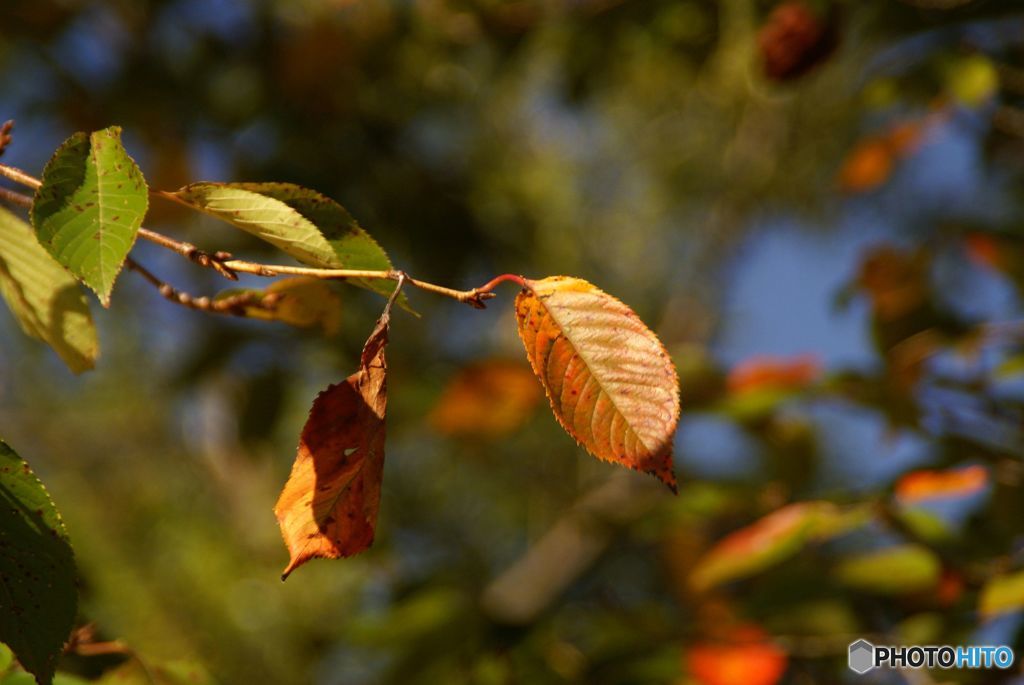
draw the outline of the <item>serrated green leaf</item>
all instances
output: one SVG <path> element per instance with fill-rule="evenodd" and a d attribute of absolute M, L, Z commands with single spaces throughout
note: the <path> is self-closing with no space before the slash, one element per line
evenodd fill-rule
<path fill-rule="evenodd" d="M 93 368 L 98 352 L 97 336 L 87 302 L 78 284 L 40 245 L 28 224 L 0 207 L 0 292 L 25 333 L 49 344 L 74 373 L 78 373 Z"/>
<path fill-rule="evenodd" d="M 941 572 L 941 564 L 934 554 L 922 546 L 913 544 L 907 544 L 890 547 L 844 559 L 835 568 L 836 577 L 844 584 L 854 588 L 879 594 L 892 595 L 923 591 L 934 587 L 939 580 Z"/>
<path fill-rule="evenodd" d="M 91 134 L 75 133 L 59 148 L 44 169 L 41 187 L 37 189 L 31 212 L 32 223 L 39 241 L 56 260 L 96 293 L 104 306 L 109 306 L 110 292 L 136 237 L 148 207 L 148 191 L 143 175 L 120 143 L 120 127 L 111 127 Z"/>
<path fill-rule="evenodd" d="M 8 446 L 0 440 L 0 587 L 0 640 L 8 645 L 24 668 L 35 675 L 40 684 L 52 682 L 56 661 L 72 629 L 76 611 L 77 595 L 73 554 L 61 518 L 43 485 L 25 462 Z"/>
<path fill-rule="evenodd" d="M 248 232 L 280 249 L 302 263 L 319 268 L 377 270 L 390 270 L 394 267 L 386 253 L 340 204 L 318 192 L 289 183 L 218 183 L 202 182 L 189 185 L 173 194 L 179 200 Z M 352 283 L 387 296 L 391 294 L 395 286 L 393 281 L 352 279 Z M 399 302 L 405 302 L 403 293 Z"/>
<path fill-rule="evenodd" d="M 1009 574 L 995 577 L 985 584 L 980 592 L 979 607 L 981 614 L 987 617 L 1017 611 L 1024 607 L 1024 570 Z"/>

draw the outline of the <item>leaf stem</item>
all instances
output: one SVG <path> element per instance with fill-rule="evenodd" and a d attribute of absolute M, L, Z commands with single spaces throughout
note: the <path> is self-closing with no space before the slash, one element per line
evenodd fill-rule
<path fill-rule="evenodd" d="M 142 227 L 138 233 L 139 237 L 183 256 L 199 266 L 213 269 L 229 280 L 237 280 L 239 272 L 265 277 L 296 275 L 331 280 L 357 279 L 374 280 L 384 279 L 404 282 L 423 290 L 454 299 L 478 309 L 484 309 L 486 300 L 494 297 L 493 288 L 504 281 L 514 281 L 525 288 L 525 281 L 523 277 L 510 274 L 501 275 L 481 287 L 468 290 L 458 290 L 416 279 L 399 270 L 370 270 L 336 269 L 268 264 L 235 259 L 227 252 L 206 252 L 187 242 L 179 241 L 158 232 Z M 39 180 L 24 172 L 8 165 L 0 164 L 0 175 L 27 187 L 37 188 L 42 184 Z M 0 189 L 0 199 L 5 199 L 24 206 L 31 206 L 32 198 L 4 189 Z M 173 195 L 162 191 L 154 191 L 158 196 L 176 199 Z"/>
<path fill-rule="evenodd" d="M 498 276 L 493 279 L 486 284 L 476 289 L 479 292 L 491 292 L 493 288 L 502 283 L 511 281 L 517 284 L 522 288 L 527 288 L 526 280 L 523 276 L 506 273 Z"/>

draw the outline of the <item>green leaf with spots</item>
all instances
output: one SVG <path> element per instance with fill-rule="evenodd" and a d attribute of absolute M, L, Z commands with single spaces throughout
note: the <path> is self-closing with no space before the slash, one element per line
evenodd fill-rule
<path fill-rule="evenodd" d="M 318 192 L 289 183 L 220 183 L 200 182 L 185 187 L 171 195 L 178 200 L 199 210 L 221 219 L 275 246 L 302 263 L 320 268 L 366 270 L 390 270 L 394 267 L 386 253 L 340 204 Z M 393 281 L 377 279 L 351 279 L 352 283 L 387 296 L 391 294 L 395 286 Z M 399 301 L 405 303 L 403 293 Z"/>
<path fill-rule="evenodd" d="M 9 646 L 23 667 L 34 675 L 39 683 L 51 683 L 56 662 L 72 629 L 76 612 L 77 594 L 73 553 L 60 516 L 45 488 L 26 463 L 5 443 L 0 440 L 0 587 L 0 640 Z"/>
<path fill-rule="evenodd" d="M 39 244 L 30 226 L 13 214 L 0 207 L 0 292 L 25 333 L 49 344 L 74 373 L 79 373 L 93 367 L 98 352 L 97 336 L 87 302 L 78 283 Z"/>
<path fill-rule="evenodd" d="M 119 127 L 111 127 L 91 134 L 75 133 L 59 148 L 44 169 L 42 183 L 36 193 L 31 212 L 31 219 L 39 241 L 56 260 L 96 293 L 104 306 L 109 306 L 110 291 L 134 242 L 148 207 L 148 188 L 141 172 L 122 146 Z"/>

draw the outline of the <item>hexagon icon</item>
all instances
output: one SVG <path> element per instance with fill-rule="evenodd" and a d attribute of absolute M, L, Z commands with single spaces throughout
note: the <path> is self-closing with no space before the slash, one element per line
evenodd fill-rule
<path fill-rule="evenodd" d="M 849 649 L 848 664 L 850 669 L 859 674 L 863 674 L 870 670 L 874 667 L 874 662 L 873 655 L 875 646 L 863 639 L 859 639 L 849 645 Z"/>

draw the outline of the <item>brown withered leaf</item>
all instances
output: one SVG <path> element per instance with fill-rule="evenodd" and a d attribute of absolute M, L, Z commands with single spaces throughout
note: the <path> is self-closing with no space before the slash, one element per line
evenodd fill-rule
<path fill-rule="evenodd" d="M 373 542 L 380 501 L 385 442 L 386 380 L 385 350 L 388 340 L 390 302 L 363 347 L 359 370 L 341 383 L 329 387 L 316 398 L 303 430 L 292 471 L 275 507 L 275 513 L 291 557 L 281 579 L 310 559 L 348 557 L 367 549 Z"/>

